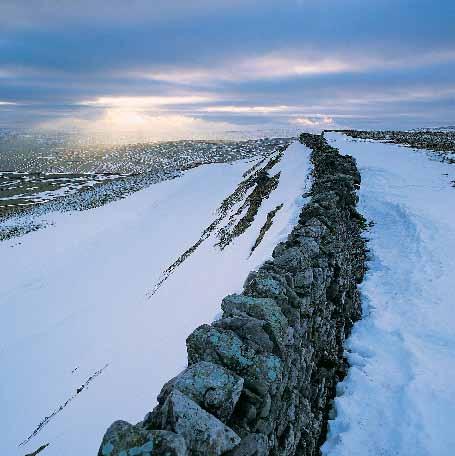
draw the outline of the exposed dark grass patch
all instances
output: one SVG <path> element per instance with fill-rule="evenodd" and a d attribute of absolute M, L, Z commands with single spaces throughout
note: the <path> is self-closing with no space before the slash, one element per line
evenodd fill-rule
<path fill-rule="evenodd" d="M 279 181 L 280 173 L 270 176 L 267 172 L 262 170 L 262 171 L 257 177 L 256 185 L 252 192 L 247 197 L 245 201 L 239 209 L 231 216 L 227 225 L 219 230 L 218 235 L 220 240 L 217 244 L 222 250 L 233 241 L 232 240 L 244 233 L 252 224 L 263 201 L 269 197 L 272 191 L 276 189 Z M 242 218 L 235 223 L 237 219 L 246 209 L 246 213 Z"/>
<path fill-rule="evenodd" d="M 221 240 L 216 244 L 222 249 L 228 245 L 233 239 L 243 233 L 251 224 L 263 200 L 277 187 L 279 178 L 279 173 L 270 178 L 267 172 L 280 161 L 283 155 L 283 151 L 281 149 L 276 156 L 271 158 L 263 168 L 257 166 L 265 161 L 264 159 L 254 165 L 243 174 L 244 178 L 232 193 L 224 199 L 217 210 L 217 217 L 202 233 L 199 239 L 183 253 L 162 273 L 160 278 L 151 291 L 146 294 L 148 298 L 154 295 L 162 285 L 179 266 L 190 257 L 205 240 L 215 231 L 234 205 L 242 201 L 250 188 L 255 187 L 240 208 L 229 219 L 228 225 L 234 226 L 233 229 L 223 227 L 218 232 Z M 248 207 L 247 214 L 236 224 L 234 223 L 245 207 Z"/>
<path fill-rule="evenodd" d="M 260 232 L 252 248 L 251 249 L 250 256 L 262 241 L 264 237 L 267 232 L 271 227 L 273 223 L 273 220 L 276 214 L 283 206 L 283 204 L 279 204 L 281 205 L 276 206 L 276 208 L 269 212 L 267 215 L 266 221 L 262 227 L 261 226 Z"/>
<path fill-rule="evenodd" d="M 266 158 L 265 156 L 263 159 L 258 162 L 252 167 L 248 169 L 248 170 L 243 173 L 242 177 L 245 178 L 249 176 L 252 173 L 265 162 Z"/>
<path fill-rule="evenodd" d="M 39 454 L 41 452 L 50 445 L 48 444 L 50 443 L 46 443 L 46 444 L 41 445 L 38 449 L 31 453 L 24 455 L 27 456 L 35 456 Z"/>

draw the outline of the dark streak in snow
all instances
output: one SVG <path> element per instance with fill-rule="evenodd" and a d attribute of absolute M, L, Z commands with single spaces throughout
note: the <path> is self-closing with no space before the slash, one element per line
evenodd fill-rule
<path fill-rule="evenodd" d="M 29 453 L 24 456 L 35 456 L 49 446 L 49 443 L 48 443 L 41 445 L 39 448 L 32 453 Z"/>
<path fill-rule="evenodd" d="M 21 442 L 18 446 L 22 446 L 26 444 L 34 437 L 58 414 L 72 401 L 76 398 L 79 393 L 85 388 L 97 377 L 109 366 L 108 362 L 104 367 L 100 369 L 95 372 L 87 379 L 83 385 L 76 390 L 76 392 L 57 408 L 48 416 L 43 419 L 29 436 Z M 42 451 L 45 447 L 44 448 L 38 451 Z M 32 453 L 33 455 L 38 453 Z"/>
<path fill-rule="evenodd" d="M 221 240 L 216 244 L 221 250 L 229 244 L 233 238 L 238 236 L 244 232 L 251 224 L 263 199 L 268 197 L 271 191 L 275 189 L 278 183 L 279 173 L 271 178 L 268 175 L 268 171 L 274 167 L 283 157 L 283 151 L 287 148 L 289 144 L 278 148 L 273 153 L 279 152 L 274 156 L 261 168 L 267 156 L 254 165 L 243 174 L 244 179 L 240 182 L 235 190 L 227 197 L 222 202 L 217 211 L 218 216 L 202 233 L 198 241 L 189 248 L 173 263 L 161 274 L 161 277 L 152 290 L 145 295 L 150 299 L 175 270 L 204 242 L 219 225 L 228 214 L 232 207 L 244 199 L 244 202 L 238 211 L 230 216 L 228 223 L 225 227 L 221 227 L 218 231 L 218 236 Z M 248 217 L 244 217 L 236 224 L 232 233 L 230 231 L 232 226 L 237 220 L 246 206 L 251 209 Z M 253 198 L 249 195 L 245 198 L 247 191 L 254 186 L 252 195 L 256 196 L 257 192 L 260 195 L 259 202 L 252 203 Z M 264 183 L 264 177 L 267 184 L 267 191 L 263 191 Z M 262 194 L 267 192 L 267 196 Z"/>

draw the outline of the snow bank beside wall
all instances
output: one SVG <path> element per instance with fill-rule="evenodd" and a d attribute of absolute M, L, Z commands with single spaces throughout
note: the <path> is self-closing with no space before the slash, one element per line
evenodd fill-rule
<path fill-rule="evenodd" d="M 395 455 L 406 456 L 451 456 L 455 454 L 455 362 L 455 314 L 454 310 L 455 230 L 454 165 L 435 160 L 434 153 L 377 141 L 354 140 L 340 133 L 326 134 L 327 140 L 342 153 L 355 156 L 362 175 L 359 208 L 366 218 L 375 222 L 368 232 L 369 245 L 368 272 L 361 286 L 363 317 L 354 327 L 350 337 L 346 342 L 346 353 L 350 366 L 347 377 L 337 387 L 333 420 L 329 424 L 329 436 L 322 449 L 323 456 Z"/>
<path fill-rule="evenodd" d="M 156 455 L 267 455 L 316 455 L 325 436 L 330 403 L 337 381 L 344 376 L 343 342 L 361 311 L 357 285 L 364 276 L 365 245 L 361 235 L 363 220 L 356 210 L 357 192 L 360 182 L 360 176 L 351 157 L 341 155 L 324 141 L 322 137 L 303 134 L 300 141 L 313 149 L 314 179 L 310 201 L 303 209 L 297 224 L 288 238 L 274 249 L 273 258 L 248 276 L 242 294 L 228 296 L 222 301 L 223 317 L 210 325 L 201 325 L 187 338 L 188 368 L 164 386 L 158 398 L 159 405 L 137 425 L 118 420 L 106 432 L 99 452 L 99 456 Z"/>

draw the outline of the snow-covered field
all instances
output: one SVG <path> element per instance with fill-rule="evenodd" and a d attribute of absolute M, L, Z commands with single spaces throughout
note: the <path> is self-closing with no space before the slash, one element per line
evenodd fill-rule
<path fill-rule="evenodd" d="M 95 455 L 106 427 L 113 421 L 120 418 L 137 423 L 153 406 L 162 384 L 186 366 L 185 338 L 201 323 L 213 321 L 220 309 L 221 297 L 240 290 L 248 272 L 269 258 L 275 245 L 291 231 L 304 200 L 301 196 L 309 187 L 309 150 L 296 142 L 287 149 L 282 160 L 271 169 L 271 175 L 281 171 L 279 185 L 263 203 L 252 225 L 223 250 L 216 246 L 216 230 L 181 264 L 155 294 L 150 293 L 167 267 L 200 238 L 202 231 L 216 219 L 216 209 L 243 179 L 242 174 L 259 160 L 207 165 L 187 171 L 179 178 L 155 184 L 124 199 L 88 211 L 46 214 L 52 226 L 11 240 L 0 242 L 1 273 L 0 304 L 0 410 L 0 456 L 25 455 L 50 442 L 43 453 L 47 456 L 83 456 Z M 283 202 L 283 206 L 276 214 L 272 226 L 251 256 L 250 251 L 269 212 Z M 226 219 L 239 207 L 239 203 L 226 215 Z"/>
<path fill-rule="evenodd" d="M 360 193 L 360 211 L 375 224 L 369 235 L 372 258 L 369 264 L 370 269 L 362 286 L 365 318 L 356 324 L 347 347 L 347 355 L 352 366 L 347 377 L 339 386 L 335 402 L 336 418 L 330 424 L 329 438 L 323 447 L 323 454 L 334 456 L 396 455 L 405 456 L 447 456 L 455 454 L 455 285 L 455 190 L 450 184 L 455 178 L 455 166 L 428 159 L 427 153 L 389 144 L 374 142 L 354 141 L 339 134 L 332 133 L 326 136 L 334 146 L 356 158 L 362 175 L 362 185 Z"/>
<path fill-rule="evenodd" d="M 49 442 L 44 454 L 51 456 L 95 455 L 105 429 L 113 421 L 120 418 L 137 423 L 153 407 L 161 385 L 186 365 L 185 339 L 194 328 L 217 317 L 222 296 L 240 290 L 248 272 L 270 256 L 274 246 L 291 231 L 304 200 L 301 196 L 309 185 L 309 150 L 294 142 L 269 174 L 281 173 L 278 186 L 262 204 L 252 225 L 223 250 L 216 246 L 218 230 L 237 212 L 248 193 L 231 207 L 217 227 L 203 236 L 203 242 L 156 288 L 166 269 L 196 242 L 219 215 L 219 206 L 244 178 L 243 174 L 261 159 L 200 166 L 178 178 L 155 184 L 124 199 L 87 211 L 46 214 L 51 227 L 0 243 L 0 361 L 1 371 L 0 394 L 0 456 L 22 456 Z M 426 153 L 395 145 L 354 140 L 332 132 L 326 136 L 333 145 L 356 158 L 362 175 L 360 210 L 374 225 L 369 233 L 371 256 L 367 275 L 362 287 L 364 318 L 356 324 L 346 348 L 351 367 L 345 380 L 339 385 L 335 408 L 323 454 L 334 456 L 396 455 L 405 456 L 443 456 L 455 453 L 455 298 L 455 189 L 450 185 L 455 178 L 455 166 L 431 160 Z M 269 212 L 282 204 L 258 248 L 249 255 Z"/>

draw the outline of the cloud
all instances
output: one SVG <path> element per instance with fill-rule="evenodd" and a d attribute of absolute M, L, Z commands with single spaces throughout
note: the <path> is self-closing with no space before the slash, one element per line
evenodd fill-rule
<path fill-rule="evenodd" d="M 221 81 L 247 81 L 263 79 L 287 78 L 301 76 L 344 72 L 357 70 L 359 66 L 352 62 L 333 59 L 329 57 L 310 58 L 290 56 L 286 57 L 275 55 L 266 55 L 257 57 L 250 57 L 246 59 L 237 61 L 230 61 L 216 67 L 210 66 L 203 68 L 183 68 L 169 67 L 156 72 L 144 73 L 136 73 L 137 77 L 180 84 L 203 83 L 209 84 Z"/>
<path fill-rule="evenodd" d="M 203 112 L 214 113 L 250 114 L 266 114 L 284 112 L 288 111 L 293 108 L 286 106 L 243 106 L 221 105 L 219 106 L 210 106 L 199 109 L 199 111 Z"/>
<path fill-rule="evenodd" d="M 12 72 L 5 69 L 0 68 L 0 78 L 10 78 L 14 75 L 13 74 Z"/>
<path fill-rule="evenodd" d="M 196 73 L 200 64 L 203 73 L 210 67 L 219 68 L 223 63 L 258 59 L 254 66 L 261 66 L 260 59 L 264 56 L 277 59 L 284 53 L 301 51 L 306 60 L 291 71 L 298 74 L 317 71 L 310 66 L 324 57 L 329 61 L 324 64 L 330 72 L 340 64 L 345 65 L 347 56 L 365 59 L 370 57 L 386 60 L 392 57 L 398 60 L 409 56 L 415 60 L 431 51 L 443 52 L 453 50 L 455 7 L 450 0 L 441 0 L 436 8 L 431 0 L 416 0 L 411 7 L 408 0 L 387 0 L 368 2 L 357 0 L 338 2 L 332 0 L 306 1 L 300 6 L 293 0 L 243 0 L 232 0 L 183 2 L 176 0 L 135 0 L 131 2 L 112 1 L 106 9 L 106 2 L 98 0 L 62 1 L 36 0 L 1 0 L 0 5 L 0 21 L 3 20 L 0 59 L 6 64 L 77 73 L 111 73 L 115 71 L 141 71 L 160 74 L 160 69 L 187 68 Z M 28 18 L 26 26 L 21 25 L 21 18 Z"/>
<path fill-rule="evenodd" d="M 87 100 L 79 102 L 80 106 L 105 107 L 123 108 L 136 109 L 134 110 L 156 108 L 162 106 L 196 104 L 211 102 L 217 99 L 213 97 L 192 95 L 188 95 L 184 96 L 144 96 L 126 97 L 124 96 L 100 97 L 94 100 Z"/>
<path fill-rule="evenodd" d="M 136 141 L 193 139 L 212 138 L 222 137 L 228 131 L 240 128 L 227 122 L 216 122 L 178 114 L 150 114 L 119 108 L 108 108 L 97 118 L 88 120 L 82 117 L 63 117 L 49 120 L 36 126 L 38 130 L 59 131 L 74 131 L 87 136 L 102 134 L 115 142 L 126 139 Z"/>
<path fill-rule="evenodd" d="M 134 72 L 130 74 L 136 77 L 179 84 L 189 84 L 200 83 L 212 85 L 225 81 L 231 82 L 240 81 L 271 80 L 346 73 L 350 74 L 378 70 L 406 69 L 448 62 L 455 62 L 455 51 L 445 51 L 437 52 L 430 50 L 425 53 L 420 54 L 418 59 L 413 56 L 366 56 L 351 54 L 333 56 L 313 53 L 307 55 L 300 53 L 292 53 L 287 48 L 273 53 L 236 60 L 230 60 L 219 65 L 189 67 L 168 66 L 157 71 L 147 72 Z"/>
<path fill-rule="evenodd" d="M 305 117 L 299 117 L 292 120 L 293 123 L 307 127 L 324 127 L 335 124 L 334 123 L 334 119 L 328 116 L 319 115 L 321 116 Z"/>
<path fill-rule="evenodd" d="M 44 25 L 55 25 L 56 21 L 72 24 L 80 22 L 88 22 L 96 18 L 97 23 L 124 22 L 136 24 L 142 22 L 145 18 L 149 21 L 159 22 L 182 17 L 186 17 L 203 14 L 209 11 L 217 11 L 235 8 L 242 4 L 254 3 L 249 0 L 220 0 L 215 3 L 210 0 L 193 0 L 187 3 L 179 0 L 136 0 L 129 2 L 122 0 L 110 0 L 108 8 L 103 0 L 60 0 L 56 1 L 44 0 L 3 0 L 0 4 L 0 23 L 5 22 L 4 26 L 28 27 L 32 26 L 38 22 Z"/>
<path fill-rule="evenodd" d="M 255 123 L 288 124 L 297 118 L 312 120 L 318 114 L 360 125 L 368 121 L 379 126 L 390 125 L 395 117 L 397 125 L 404 125 L 403 118 L 410 122 L 454 122 L 453 76 L 455 69 L 455 1 L 441 0 L 436 7 L 431 0 L 336 1 L 332 0 L 231 0 L 182 2 L 178 0 L 134 0 L 130 2 L 112 0 L 106 9 L 106 2 L 99 0 L 61 1 L 39 0 L 2 0 L 0 4 L 0 24 L 2 31 L 0 42 L 0 99 L 18 104 L 2 110 L 0 121 L 2 125 L 21 120 L 34 123 L 60 117 L 89 120 L 108 110 L 129 111 L 129 119 L 134 119 L 134 113 L 153 117 L 174 115 L 209 122 L 251 125 Z"/>

